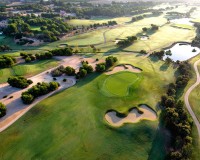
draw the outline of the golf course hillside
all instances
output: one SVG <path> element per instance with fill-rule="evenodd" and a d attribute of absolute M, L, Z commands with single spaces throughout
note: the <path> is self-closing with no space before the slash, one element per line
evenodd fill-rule
<path fill-rule="evenodd" d="M 11 0 L 3 0 L 0 4 L 0 160 L 200 160 L 200 52 L 200 8 L 198 2 L 179 2 L 172 0 L 161 1 L 154 0 L 54 0 Z"/>
<path fill-rule="evenodd" d="M 110 110 L 105 114 L 105 118 L 108 123 L 112 126 L 117 127 L 119 127 L 127 123 L 136 123 L 140 121 L 141 120 L 146 120 L 155 121 L 157 117 L 156 112 L 146 105 L 142 105 L 138 108 L 135 107 L 128 110 L 130 111 L 126 114 L 120 113 L 114 110 Z"/>

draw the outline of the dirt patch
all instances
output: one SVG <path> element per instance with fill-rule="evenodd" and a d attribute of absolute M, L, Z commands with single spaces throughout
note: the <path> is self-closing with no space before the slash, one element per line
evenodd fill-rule
<path fill-rule="evenodd" d="M 134 108 L 129 111 L 128 115 L 124 116 L 119 116 L 121 115 L 125 115 L 113 110 L 106 113 L 105 116 L 106 121 L 112 126 L 117 127 L 119 127 L 125 124 L 126 123 L 136 123 L 140 121 L 141 120 L 146 120 L 155 121 L 157 119 L 157 115 L 155 111 L 146 105 L 142 105 L 138 108 Z"/>
<path fill-rule="evenodd" d="M 141 73 L 142 71 L 142 70 L 138 68 L 128 64 L 124 64 L 126 65 L 119 65 L 115 67 L 112 71 L 109 71 L 104 74 L 109 75 L 122 71 L 128 71 L 136 73 Z"/>

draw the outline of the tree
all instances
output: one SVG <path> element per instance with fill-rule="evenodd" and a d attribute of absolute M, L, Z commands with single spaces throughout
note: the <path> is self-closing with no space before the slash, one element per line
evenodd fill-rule
<path fill-rule="evenodd" d="M 79 73 L 81 78 L 85 77 L 87 74 L 87 70 L 83 69 L 81 69 Z"/>
<path fill-rule="evenodd" d="M 16 24 L 10 24 L 7 26 L 8 27 L 3 30 L 4 34 L 10 36 L 15 34 L 19 32 L 18 31 Z"/>
<path fill-rule="evenodd" d="M 106 58 L 106 66 L 109 67 L 113 66 L 115 62 L 116 63 L 118 60 L 116 57 L 110 56 Z"/>
<path fill-rule="evenodd" d="M 104 72 L 106 69 L 106 64 L 104 63 L 103 63 L 96 64 L 96 68 L 95 66 L 96 72 Z"/>
<path fill-rule="evenodd" d="M 54 90 L 58 89 L 59 85 L 57 82 L 50 82 L 49 85 L 49 89 L 50 91 L 54 91 Z"/>
<path fill-rule="evenodd" d="M 174 98 L 170 96 L 170 97 L 167 98 L 165 102 L 165 107 L 166 107 L 169 108 L 167 107 L 171 108 L 175 106 L 175 99 Z"/>
<path fill-rule="evenodd" d="M 31 104 L 34 100 L 34 98 L 31 94 L 27 93 L 23 93 L 21 97 L 22 100 L 24 104 Z"/>
<path fill-rule="evenodd" d="M 70 76 L 74 76 L 75 74 L 75 69 L 69 66 L 65 68 L 65 71 L 66 75 Z"/>
<path fill-rule="evenodd" d="M 2 103 L 0 101 L 0 118 L 6 115 L 6 106 Z"/>
<path fill-rule="evenodd" d="M 147 32 L 148 29 L 145 27 L 141 29 L 144 31 L 142 32 Z"/>

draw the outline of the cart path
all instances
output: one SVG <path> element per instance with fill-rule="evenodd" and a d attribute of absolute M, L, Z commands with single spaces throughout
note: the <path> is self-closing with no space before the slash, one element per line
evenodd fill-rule
<path fill-rule="evenodd" d="M 194 63 L 194 67 L 197 79 L 195 84 L 192 85 L 187 91 L 184 97 L 184 99 L 186 107 L 188 110 L 191 116 L 192 117 L 195 124 L 197 128 L 199 137 L 200 139 L 200 123 L 192 109 L 190 104 L 189 101 L 189 97 L 191 93 L 200 83 L 200 75 L 198 69 L 198 64 L 200 63 L 200 59 Z"/>

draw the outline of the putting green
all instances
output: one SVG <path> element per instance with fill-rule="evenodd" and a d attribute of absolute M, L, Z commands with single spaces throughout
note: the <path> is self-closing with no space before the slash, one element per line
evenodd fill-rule
<path fill-rule="evenodd" d="M 139 75 L 134 73 L 128 72 L 122 71 L 124 72 L 121 72 L 108 76 L 105 80 L 102 87 L 102 90 L 106 93 L 113 96 L 119 96 L 121 97 L 129 95 L 130 89 L 133 87 L 138 86 L 139 83 L 136 83 L 142 78 Z"/>

